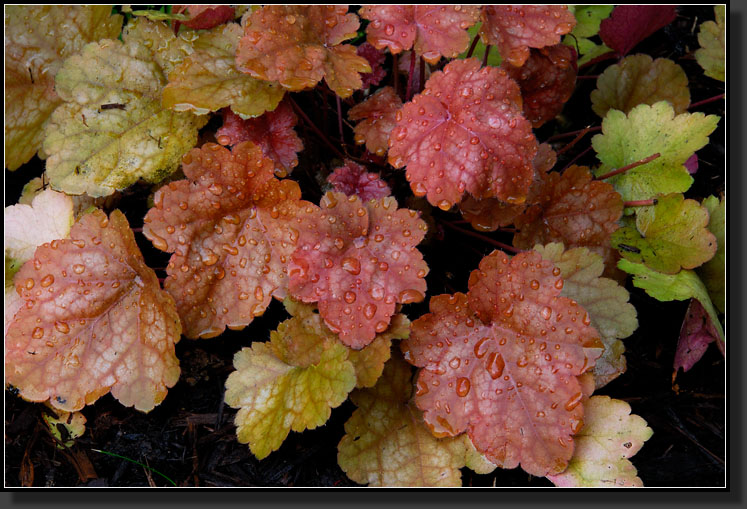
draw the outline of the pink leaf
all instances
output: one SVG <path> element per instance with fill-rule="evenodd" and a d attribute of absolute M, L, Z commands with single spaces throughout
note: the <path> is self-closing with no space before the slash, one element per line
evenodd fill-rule
<path fill-rule="evenodd" d="M 355 141 L 359 144 L 365 143 L 367 150 L 381 157 L 385 155 L 388 148 L 388 141 L 392 130 L 396 123 L 396 115 L 402 106 L 402 102 L 392 87 L 383 87 L 364 101 L 351 108 L 348 113 L 349 120 L 360 121 L 355 127 Z"/>
<path fill-rule="evenodd" d="M 352 161 L 347 160 L 343 166 L 337 168 L 328 178 L 329 182 L 332 183 L 335 191 L 342 192 L 348 196 L 357 195 L 364 202 L 374 199 L 382 198 L 391 194 L 389 186 L 374 173 L 367 172 L 366 168 Z"/>
<path fill-rule="evenodd" d="M 684 165 L 687 170 L 690 174 L 694 174 L 698 171 L 699 163 L 697 154 L 693 154 L 692 156 L 685 161 Z"/>
<path fill-rule="evenodd" d="M 373 46 L 366 42 L 357 47 L 356 53 L 360 56 L 364 57 L 368 62 L 373 72 L 360 74 L 363 83 L 362 88 L 366 89 L 372 86 L 378 85 L 387 73 L 385 69 L 382 66 L 386 58 L 384 52 L 377 49 Z"/>
<path fill-rule="evenodd" d="M 601 21 L 599 34 L 603 42 L 622 56 L 626 55 L 640 42 L 660 29 L 674 21 L 676 17 L 676 5 L 618 5 L 612 12 L 611 16 Z"/>
<path fill-rule="evenodd" d="M 681 330 L 675 354 L 674 365 L 675 376 L 679 369 L 687 372 L 701 359 L 710 343 L 719 340 L 719 334 L 709 315 L 697 299 L 691 299 Z"/>

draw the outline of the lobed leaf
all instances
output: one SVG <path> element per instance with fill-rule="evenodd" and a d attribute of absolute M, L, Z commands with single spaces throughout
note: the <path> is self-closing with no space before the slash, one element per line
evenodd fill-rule
<path fill-rule="evenodd" d="M 511 468 L 519 465 L 533 476 L 564 471 L 573 451 L 573 436 L 582 426 L 583 411 L 581 386 L 577 377 L 594 366 L 595 359 L 602 353 L 598 332 L 592 327 L 588 313 L 573 300 L 559 296 L 563 286 L 560 270 L 534 252 L 521 252 L 511 260 L 499 250 L 481 260 L 480 267 L 471 274 L 468 294 L 440 295 L 430 299 L 430 313 L 413 322 L 410 337 L 401 344 L 406 360 L 422 368 L 417 380 L 416 405 L 424 411 L 424 419 L 436 436 L 454 436 L 466 431 L 478 451 L 500 467 Z"/>
<path fill-rule="evenodd" d="M 357 46 L 356 52 L 358 55 L 364 57 L 368 62 L 372 70 L 370 73 L 361 74 L 362 84 L 362 89 L 367 89 L 372 86 L 377 86 L 386 77 L 387 73 L 383 66 L 386 58 L 385 53 L 377 49 L 367 42 Z"/>
<path fill-rule="evenodd" d="M 361 17 L 370 21 L 366 28 L 367 41 L 379 50 L 387 48 L 394 55 L 406 50 L 414 49 L 415 53 L 431 64 L 437 63 L 441 57 L 453 58 L 467 49 L 470 39 L 467 29 L 477 22 L 479 15 L 478 7 L 462 5 L 449 6 L 443 5 L 384 5 L 362 7 L 359 13 Z"/>
<path fill-rule="evenodd" d="M 358 164 L 350 160 L 346 160 L 344 165 L 337 168 L 329 175 L 328 180 L 333 186 L 334 191 L 341 192 L 349 196 L 358 196 L 363 202 L 367 202 L 373 199 L 379 199 L 390 195 L 391 191 L 388 185 L 384 181 L 380 179 L 378 174 L 367 172 L 365 167 Z"/>
<path fill-rule="evenodd" d="M 70 230 L 70 239 L 54 240 L 41 246 L 16 275 L 16 288 L 26 304 L 17 312 L 7 334 L 5 366 L 6 382 L 18 388 L 21 396 L 30 401 L 49 401 L 55 408 L 70 412 L 79 410 L 109 392 L 124 405 L 148 412 L 164 399 L 168 389 L 177 382 L 180 371 L 174 344 L 180 340 L 181 330 L 173 299 L 161 289 L 154 272 L 146 266 L 124 215 L 116 209 L 108 219 L 103 212 L 97 210 L 83 216 Z"/>
<path fill-rule="evenodd" d="M 717 249 L 715 255 L 701 267 L 697 271 L 708 289 L 709 294 L 713 303 L 722 313 L 726 313 L 726 273 L 725 238 L 726 234 L 725 230 L 726 210 L 725 197 L 718 199 L 714 196 L 710 196 L 703 200 L 703 205 L 709 212 L 708 230 L 715 236 L 717 243 Z"/>
<path fill-rule="evenodd" d="M 725 27 L 726 9 L 724 5 L 714 5 L 715 21 L 707 21 L 701 24 L 698 36 L 698 41 L 701 47 L 695 53 L 696 60 L 705 71 L 705 75 L 723 82 L 725 81 L 725 59 L 726 61 Z"/>
<path fill-rule="evenodd" d="M 690 103 L 689 82 L 684 70 L 673 61 L 665 58 L 654 59 L 644 54 L 626 56 L 616 64 L 608 67 L 597 79 L 597 89 L 591 92 L 592 108 L 603 119 L 610 109 L 619 110 L 627 114 L 636 106 L 643 104 L 651 105 L 660 101 L 668 101 L 672 106 L 676 114 L 686 113 Z"/>
<path fill-rule="evenodd" d="M 235 7 L 227 5 L 218 5 L 214 6 L 206 5 L 184 5 L 180 6 L 174 6 L 174 12 L 180 13 L 185 12 L 189 14 L 190 19 L 181 23 L 194 30 L 199 30 L 210 29 L 217 26 L 232 20 L 235 16 Z"/>
<path fill-rule="evenodd" d="M 561 36 L 571 32 L 577 22 L 574 16 L 565 6 L 541 5 L 483 5 L 482 10 L 482 23 L 480 34 L 485 43 L 495 46 L 504 60 L 513 65 L 519 67 L 523 65 L 529 56 L 529 48 L 540 48 L 559 44 Z"/>
<path fill-rule="evenodd" d="M 637 477 L 637 471 L 629 459 L 638 452 L 653 433 L 642 418 L 631 413 L 631 407 L 624 401 L 612 399 L 607 396 L 592 396 L 585 404 L 585 425 L 575 437 L 576 449 L 567 470 L 562 473 L 548 477 L 556 486 L 565 487 L 643 487 L 641 479 Z"/>
<path fill-rule="evenodd" d="M 719 340 L 719 332 L 715 326 L 712 319 L 703 306 L 697 299 L 691 299 L 681 328 L 674 359 L 674 370 L 673 381 L 679 369 L 687 372 L 701 359 L 710 343 Z"/>
<path fill-rule="evenodd" d="M 396 117 L 397 113 L 402 107 L 402 101 L 391 86 L 382 88 L 362 102 L 352 107 L 348 112 L 348 118 L 352 121 L 359 121 L 354 128 L 356 144 L 365 144 L 368 151 L 382 157 L 387 153 L 388 143 L 391 132 L 397 122 Z"/>
<path fill-rule="evenodd" d="M 55 89 L 55 76 L 66 58 L 79 52 L 85 44 L 105 38 L 116 38 L 121 31 L 123 16 L 111 14 L 111 7 L 102 5 L 86 6 L 32 5 L 16 5 L 5 8 L 5 167 L 12 171 L 31 159 L 42 146 L 45 127 L 51 114 L 62 101 Z M 41 152 L 40 157 L 45 158 L 45 153 Z"/>
<path fill-rule="evenodd" d="M 288 90 L 297 91 L 313 87 L 324 78 L 328 86 L 339 96 L 345 98 L 362 87 L 361 73 L 369 73 L 373 71 L 365 58 L 357 55 L 355 47 L 341 42 L 356 36 L 360 21 L 356 15 L 348 12 L 348 6 L 278 6 L 264 6 L 243 18 L 244 35 L 239 43 L 236 60 L 239 70 L 259 79 L 278 82 Z"/>
<path fill-rule="evenodd" d="M 67 59 L 56 77 L 56 90 L 64 102 L 53 113 L 47 126 L 43 148 L 49 155 L 46 168 L 52 186 L 69 194 L 85 193 L 93 197 L 106 196 L 131 185 L 141 178 L 151 182 L 158 182 L 177 169 L 181 156 L 196 143 L 198 130 L 207 119 L 165 109 L 160 102 L 166 75 L 191 51 L 189 43 L 176 37 L 164 24 L 151 22 L 144 18 L 139 18 L 125 29 L 122 41 L 107 40 L 87 45 L 81 53 Z"/>
<path fill-rule="evenodd" d="M 601 175 L 643 159 L 657 153 L 662 155 L 654 160 L 608 179 L 625 201 L 652 199 L 655 195 L 686 191 L 694 180 L 683 165 L 694 153 L 708 143 L 708 137 L 715 129 L 721 117 L 699 113 L 676 115 L 671 105 L 664 100 L 651 105 L 637 105 L 628 114 L 615 110 L 609 110 L 602 123 L 602 133 L 592 137 L 592 145 L 602 164 L 594 173 Z"/>
<path fill-rule="evenodd" d="M 183 170 L 187 179 L 169 183 L 156 192 L 153 207 L 146 216 L 143 232 L 156 248 L 173 254 L 168 264 L 164 287 L 174 298 L 187 338 L 212 337 L 222 333 L 225 327 L 240 329 L 262 314 L 273 297 L 284 298 L 287 284 L 286 267 L 298 236 L 298 230 L 291 227 L 300 210 L 313 204 L 300 200 L 299 184 L 289 180 L 280 181 L 273 177 L 274 163 L 262 154 L 262 150 L 250 142 L 242 142 L 230 150 L 215 144 L 208 144 L 190 151 L 183 159 Z"/>
<path fill-rule="evenodd" d="M 464 193 L 468 192 L 478 198 L 494 196 L 510 204 L 518 204 L 525 201 L 533 174 L 532 161 L 537 151 L 537 143 L 529 123 L 522 115 L 520 89 L 504 70 L 490 67 L 481 68 L 478 59 L 453 60 L 427 81 L 425 90 L 404 106 L 397 116 L 397 123 L 390 136 L 389 162 L 396 168 L 407 166 L 406 176 L 416 196 L 426 196 L 429 202 L 445 210 L 462 200 Z"/>
<path fill-rule="evenodd" d="M 48 404 L 47 404 L 42 413 L 42 417 L 50 432 L 57 442 L 57 449 L 71 448 L 74 444 L 76 439 L 85 433 L 87 418 L 80 412 L 67 412 L 59 410 Z M 65 434 L 63 437 L 62 428 Z"/>
<path fill-rule="evenodd" d="M 599 34 L 603 42 L 622 56 L 626 55 L 640 42 L 660 29 L 674 21 L 677 14 L 675 5 L 617 5 L 610 16 L 601 22 Z"/>

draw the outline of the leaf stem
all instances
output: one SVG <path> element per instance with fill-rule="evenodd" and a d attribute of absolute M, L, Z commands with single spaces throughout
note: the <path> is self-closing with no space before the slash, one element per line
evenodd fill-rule
<path fill-rule="evenodd" d="M 591 128 L 587 127 L 579 132 L 579 134 L 569 143 L 557 151 L 557 156 L 565 152 L 571 148 L 587 134 Z"/>
<path fill-rule="evenodd" d="M 485 67 L 487 64 L 489 53 L 491 49 L 492 46 L 490 45 L 486 45 L 484 54 L 483 56 L 482 67 Z"/>
<path fill-rule="evenodd" d="M 393 62 L 393 87 L 396 95 L 399 96 L 399 77 L 398 58 L 398 54 L 392 54 Z"/>
<path fill-rule="evenodd" d="M 600 176 L 595 178 L 598 180 L 603 180 L 619 174 L 652 161 L 660 157 L 661 155 L 659 152 L 645 158 L 622 167 Z"/>
<path fill-rule="evenodd" d="M 503 243 L 479 233 L 464 229 L 456 226 L 450 222 L 440 219 L 439 218 L 439 222 L 445 226 L 453 230 L 461 233 L 481 240 L 485 242 L 493 245 L 499 248 L 510 252 L 515 254 L 521 251 L 507 244 Z"/>
<path fill-rule="evenodd" d="M 302 109 L 298 105 L 289 94 L 288 98 L 291 104 L 294 109 L 303 119 L 306 123 L 321 139 L 337 156 L 343 159 L 346 157 L 327 137 L 323 132 L 319 130 L 317 126 L 313 123 Z"/>
<path fill-rule="evenodd" d="M 655 198 L 651 199 L 643 200 L 627 201 L 623 202 L 624 207 L 647 206 L 656 205 L 659 201 Z"/>
<path fill-rule="evenodd" d="M 470 58 L 472 55 L 480 39 L 480 37 L 479 33 L 477 34 L 476 34 L 466 55 L 466 58 Z"/>
<path fill-rule="evenodd" d="M 717 101 L 723 98 L 726 94 L 722 93 L 718 95 L 710 98 L 699 101 L 691 104 L 688 109 L 691 109 L 696 108 L 709 103 Z"/>
<path fill-rule="evenodd" d="M 336 100 L 337 111 L 338 121 L 338 126 L 340 138 L 341 143 L 344 149 L 345 145 L 343 127 L 342 119 L 341 102 L 339 95 L 335 94 Z"/>
<path fill-rule="evenodd" d="M 586 149 L 577 155 L 569 162 L 566 165 L 561 171 L 561 173 L 563 172 L 591 150 L 592 148 L 591 146 Z"/>
<path fill-rule="evenodd" d="M 177 485 L 174 481 L 164 474 L 153 468 L 127 457 L 119 455 L 115 453 L 110 452 L 92 448 L 91 450 L 97 452 L 114 457 L 125 460 L 147 469 L 161 476 L 165 479 L 175 487 L 177 487 Z"/>
<path fill-rule="evenodd" d="M 425 71 L 426 63 L 424 58 L 420 57 L 419 60 L 419 73 L 420 71 L 419 82 L 418 93 L 422 92 L 424 88 L 425 84 Z"/>
<path fill-rule="evenodd" d="M 406 91 L 406 101 L 410 101 L 412 94 L 412 87 L 413 77 L 415 69 L 416 55 L 414 49 L 411 52 L 411 59 L 409 68 L 409 72 Z"/>
<path fill-rule="evenodd" d="M 592 127 L 587 127 L 583 129 L 579 130 L 562 133 L 552 136 L 544 142 L 549 143 L 562 139 L 575 136 L 581 133 L 587 134 L 586 133 L 599 131 L 602 129 L 601 126 L 596 126 Z"/>

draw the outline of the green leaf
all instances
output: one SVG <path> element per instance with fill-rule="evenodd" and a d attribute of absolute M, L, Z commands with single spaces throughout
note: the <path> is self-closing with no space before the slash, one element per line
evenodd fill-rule
<path fill-rule="evenodd" d="M 713 7 L 716 21 L 708 21 L 700 25 L 700 30 L 698 34 L 698 40 L 701 47 L 695 53 L 695 57 L 697 61 L 705 71 L 706 76 L 725 82 L 725 62 L 726 58 L 725 49 L 725 5 L 717 5 Z"/>
<path fill-rule="evenodd" d="M 642 262 L 652 269 L 669 274 L 675 274 L 682 268 L 691 269 L 701 265 L 713 257 L 717 248 L 717 239 L 707 228 L 709 217 L 707 209 L 694 200 L 685 200 L 683 194 L 671 194 L 658 198 L 658 204 L 652 207 L 646 207 L 638 212 L 636 220 L 636 228 L 622 227 L 612 234 L 611 241 L 613 247 L 620 250 L 623 257 L 637 263 Z"/>
<path fill-rule="evenodd" d="M 662 154 L 659 158 L 608 179 L 625 201 L 652 199 L 655 195 L 687 191 L 694 180 L 683 165 L 688 158 L 708 143 L 708 137 L 715 129 L 721 117 L 699 113 L 684 113 L 676 116 L 671 105 L 664 100 L 651 105 L 639 105 L 632 109 L 628 115 L 618 110 L 609 110 L 602 123 L 602 133 L 593 137 L 592 144 L 602 165 L 594 172 L 601 175 L 643 159 L 657 153 Z"/>
<path fill-rule="evenodd" d="M 573 11 L 577 21 L 576 25 L 571 33 L 565 36 L 562 43 L 578 49 L 579 55 L 579 59 L 577 63 L 580 66 L 593 59 L 612 50 L 604 44 L 598 44 L 588 38 L 598 35 L 601 21 L 609 16 L 613 8 L 613 5 L 577 5 L 568 7 Z"/>
<path fill-rule="evenodd" d="M 488 55 L 487 65 L 498 67 L 501 65 L 502 60 L 501 56 L 495 47 L 491 47 L 491 51 Z M 481 38 L 477 43 L 472 53 L 471 57 L 476 58 L 482 61 L 486 50 L 486 46 L 484 42 Z M 479 33 L 482 23 L 478 21 L 478 23 L 469 28 L 468 31 L 470 38 L 472 42 Z M 466 59 L 469 48 L 461 54 L 456 58 L 461 59 Z"/>
<path fill-rule="evenodd" d="M 725 199 L 719 200 L 714 196 L 710 196 L 703 201 L 703 206 L 709 211 L 710 217 L 708 225 L 708 229 L 715 235 L 718 245 L 716 253 L 713 258 L 702 266 L 698 268 L 698 272 L 708 289 L 711 298 L 716 307 L 723 313 L 726 313 L 725 285 L 725 272 L 726 268 L 725 249 L 725 220 L 726 216 L 725 203 Z"/>

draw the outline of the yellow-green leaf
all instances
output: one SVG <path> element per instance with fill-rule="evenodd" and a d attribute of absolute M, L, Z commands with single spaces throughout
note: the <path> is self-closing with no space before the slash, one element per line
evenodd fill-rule
<path fill-rule="evenodd" d="M 612 13 L 613 5 L 569 5 L 569 10 L 573 12 L 577 22 L 570 34 L 565 36 L 562 43 L 578 49 L 579 55 L 578 65 L 582 65 L 596 57 L 613 50 L 603 44 L 597 44 L 589 38 L 598 34 L 601 21 L 606 18 Z"/>
<path fill-rule="evenodd" d="M 709 292 L 711 299 L 716 307 L 723 313 L 726 313 L 725 285 L 726 258 L 725 257 L 725 220 L 726 216 L 725 201 L 724 197 L 720 200 L 714 196 L 710 196 L 703 201 L 703 205 L 709 212 L 710 216 L 708 226 L 709 231 L 715 235 L 718 246 L 716 253 L 713 258 L 698 268 L 698 272 L 703 280 Z"/>
<path fill-rule="evenodd" d="M 698 34 L 698 40 L 701 47 L 695 53 L 695 58 L 704 70 L 706 75 L 710 77 L 725 82 L 725 5 L 714 5 L 715 21 L 708 21 L 700 25 L 700 30 Z"/>
<path fill-rule="evenodd" d="M 46 408 L 42 414 L 44 421 L 49 428 L 50 432 L 58 441 L 57 448 L 61 449 L 73 447 L 76 439 L 83 435 L 86 429 L 85 425 L 87 420 L 80 411 L 68 412 L 56 408 L 49 403 L 45 403 Z M 60 428 L 64 429 L 65 434 L 64 438 Z"/>

